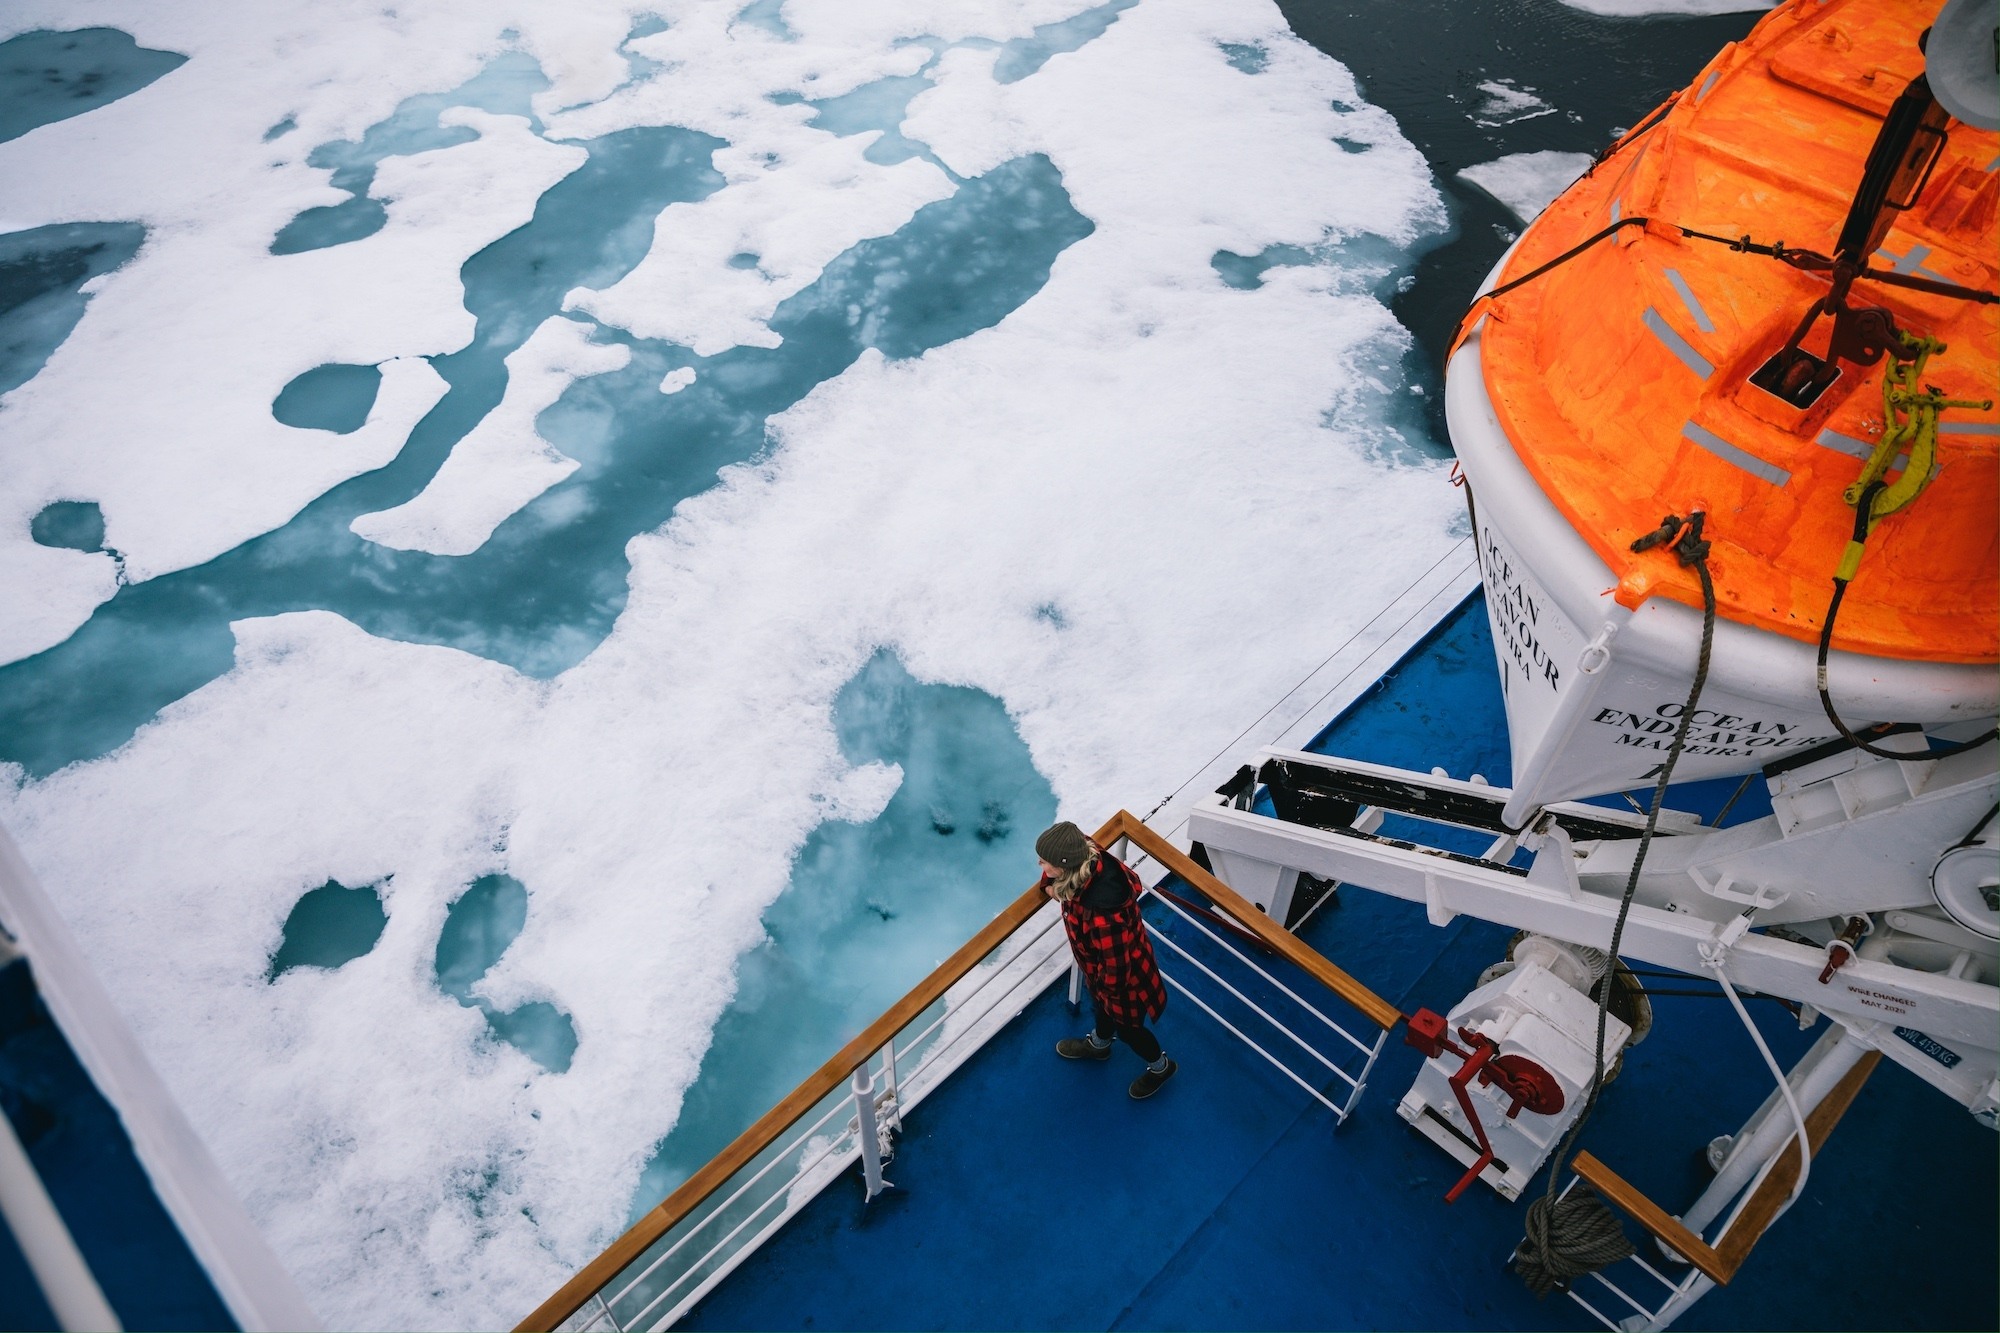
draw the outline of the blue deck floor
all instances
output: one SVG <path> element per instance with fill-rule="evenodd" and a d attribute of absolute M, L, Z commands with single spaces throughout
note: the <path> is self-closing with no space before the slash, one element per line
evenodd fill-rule
<path fill-rule="evenodd" d="M 864 1208 L 857 1178 L 838 1181 L 688 1315 L 682 1328 L 788 1328 L 1586 1328 L 1587 1315 L 1562 1296 L 1538 1303 L 1502 1266 L 1520 1233 L 1522 1209 L 1478 1186 L 1454 1206 L 1441 1200 L 1460 1168 L 1396 1118 L 1395 1103 L 1415 1077 L 1419 1055 L 1392 1041 L 1355 1116 L 1336 1134 L 1332 1116 L 1177 996 L 1158 1029 L 1183 1070 L 1152 1102 L 1132 1103 L 1123 1092 L 1139 1061 L 1123 1049 L 1103 1067 L 1059 1062 L 1052 1043 L 1080 1028 L 1058 991 L 1050 991 L 911 1115 L 888 1176 L 901 1188 Z M 1690 1329 L 1993 1329 L 2000 1228 L 1995 1135 L 1907 1073 L 1884 1061 L 1816 1163 L 1808 1196 L 1777 1224 L 1731 1286 L 1707 1296 L 1678 1326 Z M 1583 1144 L 1672 1210 L 1686 1205 L 1704 1181 L 1696 1150 L 1713 1135 L 1734 1130 L 1770 1090 L 1768 1075 L 1725 1002 L 1697 997 L 1661 997 L 1654 1031 L 1602 1102 Z M 1360 758 L 1508 779 L 1483 610 L 1476 598 L 1318 747 Z M 1349 887 L 1304 932 L 1309 942 L 1400 1006 L 1447 1009 L 1504 950 L 1506 931 L 1472 920 L 1432 929 L 1420 908 Z M 1775 1003 L 1752 1006 L 1779 1059 L 1790 1062 L 1814 1039 Z M 1718 804 L 1728 792 L 1700 791 L 1689 804 Z"/>

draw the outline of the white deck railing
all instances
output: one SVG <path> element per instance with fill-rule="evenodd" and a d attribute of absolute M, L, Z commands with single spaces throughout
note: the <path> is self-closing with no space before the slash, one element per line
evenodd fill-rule
<path fill-rule="evenodd" d="M 1036 888 L 1026 893 L 796 1090 L 644 1218 L 521 1325 L 521 1329 L 609 1330 L 661 1329 L 670 1326 L 844 1171 L 859 1162 L 869 1199 L 888 1184 L 885 1175 L 904 1116 L 1073 964 L 1058 912 Z M 1186 908 L 1150 893 L 1169 910 L 1152 937 L 1178 961 L 1163 971 L 1174 988 L 1343 1120 L 1353 1111 L 1390 1028 L 1402 1018 L 1396 1009 L 1288 933 L 1136 818 L 1122 812 L 1096 833 L 1098 845 L 1143 855 L 1172 871 L 1228 914 L 1227 930 L 1246 935 L 1352 1006 L 1375 1032 L 1372 1043 L 1357 1036 L 1239 947 Z M 1317 1064 L 1318 1081 L 1303 1075 L 1244 1030 L 1253 1023 L 1290 1043 Z M 1309 1040 L 1298 1031 L 1310 1021 L 1341 1040 Z M 1192 989 L 1196 975 L 1216 988 L 1205 998 Z M 1239 1009 L 1235 1022 L 1216 1005 Z"/>

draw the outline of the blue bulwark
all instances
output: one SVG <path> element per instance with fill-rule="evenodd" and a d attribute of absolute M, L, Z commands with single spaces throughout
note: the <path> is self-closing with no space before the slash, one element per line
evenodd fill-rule
<path fill-rule="evenodd" d="M 108 1301 L 126 1329 L 235 1329 L 235 1323 L 156 1195 L 132 1148 L 115 1109 L 102 1097 L 40 1000 L 26 959 L 0 967 L 0 1105 Z M 42 1329 L 56 1326 L 13 1236 L 0 1224 L 0 1329 Z"/>

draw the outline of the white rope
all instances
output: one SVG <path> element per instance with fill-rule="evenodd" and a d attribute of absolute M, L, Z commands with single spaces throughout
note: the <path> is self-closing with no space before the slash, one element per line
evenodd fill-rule
<path fill-rule="evenodd" d="M 1812 1154 L 1804 1115 L 1789 1081 L 1775 1059 L 1728 978 L 1724 967 L 1727 952 L 1725 948 L 1702 945 L 1701 951 L 1704 962 L 1715 974 L 1726 996 L 1773 1076 L 1795 1122 L 1799 1147 L 1800 1169 L 1793 1191 L 1785 1206 L 1786 1210 L 1801 1197 L 1808 1181 Z"/>

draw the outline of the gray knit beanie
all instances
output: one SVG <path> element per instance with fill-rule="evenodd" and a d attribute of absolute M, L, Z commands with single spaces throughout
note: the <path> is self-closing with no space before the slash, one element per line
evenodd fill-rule
<path fill-rule="evenodd" d="M 1064 871 L 1074 871 L 1081 867 L 1093 851 L 1093 846 L 1083 832 L 1073 822 L 1063 821 L 1052 826 L 1041 834 L 1036 841 L 1035 850 L 1040 859 Z"/>

